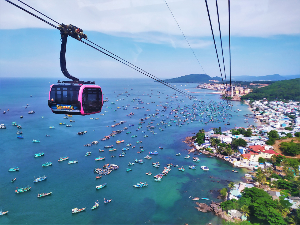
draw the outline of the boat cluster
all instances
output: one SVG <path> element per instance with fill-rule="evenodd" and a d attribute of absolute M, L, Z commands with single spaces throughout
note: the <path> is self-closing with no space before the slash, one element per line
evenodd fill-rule
<path fill-rule="evenodd" d="M 107 164 L 102 167 L 104 168 L 96 168 L 95 167 L 94 172 L 100 175 L 108 175 L 113 171 L 118 169 L 119 167 L 118 165 L 112 164 Z"/>

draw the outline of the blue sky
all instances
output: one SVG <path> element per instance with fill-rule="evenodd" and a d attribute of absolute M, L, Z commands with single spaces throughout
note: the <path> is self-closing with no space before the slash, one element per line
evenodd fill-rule
<path fill-rule="evenodd" d="M 33 0 L 27 0 L 26 3 L 59 22 L 67 24 L 71 23 L 82 28 L 90 40 L 160 78 L 168 78 L 197 73 L 206 73 L 211 76 L 220 76 L 219 69 L 212 38 L 204 0 L 94 0 L 62 0 L 41 1 Z M 255 76 L 272 74 L 289 75 L 300 74 L 300 15 L 298 11 L 300 4 L 300 0 L 271 0 L 241 0 L 231 2 L 231 40 L 232 62 L 232 76 L 249 75 Z M 60 38 L 59 31 L 6 2 L 0 1 L 0 77 L 59 77 L 63 79 L 59 64 Z M 69 73 L 82 79 L 89 78 L 109 78 L 116 77 L 145 78 L 143 75 L 120 63 L 69 37 L 67 47 L 67 66 Z M 227 1 L 218 0 L 227 78 L 229 76 L 228 29 L 228 14 Z M 215 0 L 208 0 L 220 61 L 222 61 L 216 13 Z M 202 67 L 198 63 L 165 3 L 167 2 L 182 30 L 193 49 Z M 20 5 L 24 6 L 16 0 L 10 0 Z"/>

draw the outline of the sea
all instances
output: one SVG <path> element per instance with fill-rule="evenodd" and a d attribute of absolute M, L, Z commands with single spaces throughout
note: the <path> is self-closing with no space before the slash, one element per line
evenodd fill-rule
<path fill-rule="evenodd" d="M 252 119 L 245 120 L 245 115 L 251 113 L 247 105 L 239 102 L 228 102 L 221 99 L 219 95 L 209 90 L 196 89 L 197 84 L 171 84 L 197 98 L 192 100 L 157 82 L 147 79 L 96 79 L 96 84 L 102 88 L 103 98 L 109 100 L 103 104 L 102 113 L 80 116 L 67 117 L 63 114 L 54 114 L 47 104 L 50 86 L 58 81 L 54 78 L 0 78 L 0 123 L 6 125 L 6 129 L 0 129 L 0 210 L 9 212 L 6 216 L 0 216 L 0 224 L 209 224 L 221 224 L 222 221 L 211 213 L 198 212 L 193 197 L 200 197 L 199 202 L 210 203 L 211 201 L 220 202 L 218 190 L 228 186 L 229 181 L 236 182 L 243 180 L 245 170 L 234 168 L 239 173 L 233 173 L 231 164 L 222 160 L 204 155 L 191 154 L 189 159 L 184 158 L 188 153 L 189 146 L 183 142 L 186 137 L 195 135 L 201 129 L 208 131 L 220 127 L 223 131 L 237 127 L 245 127 L 254 123 Z M 97 180 L 94 168 L 101 168 L 106 164 L 116 164 L 120 168 L 104 176 Z M 159 174 L 169 163 L 172 163 L 171 171 L 158 182 L 154 181 L 154 175 Z M 71 160 L 78 160 L 77 164 L 68 164 L 68 161 L 58 162 L 58 158 L 66 156 Z M 100 140 L 118 129 L 122 132 L 105 141 Z M 22 193 L 16 194 L 15 189 L 29 186 L 32 190 Z M 45 181 L 34 183 L 33 179 L 44 175 L 48 177 Z M 145 182 L 149 185 L 140 189 L 132 186 L 140 182 Z M 85 208 L 85 211 L 77 214 L 72 214 L 72 208 Z M 52 192 L 52 195 L 37 199 L 37 194 Z M 117 150 L 113 152 L 107 151 L 106 145 L 113 145 Z M 143 159 L 143 164 L 137 163 L 127 166 L 136 159 Z M 97 200 L 101 203 L 98 208 L 90 210 Z M 152 159 L 143 158 L 156 150 L 158 155 L 150 155 Z M 123 148 L 128 148 L 124 157 L 119 157 Z M 52 162 L 53 166 L 41 167 L 44 162 Z M 22 131 L 23 140 L 17 138 L 17 131 Z M 160 167 L 156 168 L 152 166 L 152 162 L 160 162 Z M 96 185 L 107 184 L 103 189 L 97 190 Z M 20 168 L 18 172 L 7 172 L 14 167 Z M 42 157 L 34 158 L 35 153 L 45 153 Z M 105 157 L 104 161 L 94 161 L 98 156 Z M 185 167 L 185 172 L 179 171 L 176 165 Z M 22 129 L 12 126 L 12 122 L 21 125 Z M 193 157 L 199 157 L 200 163 L 193 162 Z M 207 166 L 209 171 L 200 170 L 200 166 Z M 105 205 L 104 198 L 113 200 Z M 188 168 L 192 165 L 196 165 L 196 171 Z M 116 140 L 124 140 L 124 143 L 116 144 Z M 93 141 L 100 142 L 87 148 Z M 88 131 L 83 135 L 77 135 L 82 131 Z M 122 121 L 122 125 L 111 126 Z M 86 152 L 91 152 L 91 156 L 85 156 Z M 33 139 L 41 142 L 33 143 Z M 15 182 L 11 182 L 13 178 L 17 178 Z M 34 114 L 27 113 L 34 110 Z M 150 171 L 152 176 L 146 175 Z M 132 171 L 126 172 L 129 167 Z"/>

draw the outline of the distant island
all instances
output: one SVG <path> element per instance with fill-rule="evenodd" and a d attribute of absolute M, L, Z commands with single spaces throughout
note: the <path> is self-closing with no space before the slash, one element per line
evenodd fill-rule
<path fill-rule="evenodd" d="M 254 90 L 250 93 L 241 97 L 241 100 L 260 100 L 264 98 L 268 99 L 269 101 L 278 100 L 289 100 L 300 101 L 300 78 L 296 78 L 298 79 L 284 80 L 275 82 L 266 87 L 252 89 Z"/>
<path fill-rule="evenodd" d="M 170 83 L 207 83 L 212 81 L 213 80 L 219 82 L 220 82 L 223 80 L 219 77 L 210 77 L 209 75 L 205 74 L 189 74 L 191 75 L 186 75 L 176 78 L 166 79 L 163 81 Z"/>
<path fill-rule="evenodd" d="M 176 78 L 166 79 L 163 81 L 170 83 L 210 83 L 213 81 L 218 82 L 222 82 L 222 78 L 218 77 L 212 77 L 206 74 L 191 74 L 182 76 Z M 246 82 L 255 81 L 273 81 L 288 80 L 298 78 L 300 78 L 300 75 L 288 75 L 284 76 L 277 74 L 273 74 L 275 75 L 255 76 L 250 76 L 246 75 L 244 76 L 236 76 L 232 77 L 232 81 L 242 81 Z M 228 83 L 229 81 L 228 75 L 227 78 L 224 82 L 224 83 Z"/>

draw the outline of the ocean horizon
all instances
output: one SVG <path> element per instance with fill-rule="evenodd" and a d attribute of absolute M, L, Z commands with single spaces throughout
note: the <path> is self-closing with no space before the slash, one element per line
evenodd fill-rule
<path fill-rule="evenodd" d="M 64 119 L 65 115 L 53 114 L 47 104 L 50 85 L 57 83 L 57 78 L 0 78 L 0 124 L 5 124 L 7 129 L 0 129 L 0 210 L 9 211 L 8 215 L 0 217 L 0 224 L 185 224 L 220 224 L 221 220 L 211 213 L 198 212 L 193 197 L 200 197 L 199 202 L 220 202 L 218 190 L 226 187 L 230 181 L 237 182 L 243 179 L 246 170 L 237 168 L 238 173 L 232 173 L 232 165 L 222 160 L 204 155 L 197 155 L 200 159 L 199 163 L 192 162 L 193 153 L 189 159 L 184 158 L 188 153 L 189 146 L 183 142 L 186 137 L 193 135 L 202 129 L 206 131 L 220 127 L 223 131 L 256 123 L 249 117 L 248 123 L 244 123 L 244 115 L 251 113 L 247 105 L 240 102 L 226 102 L 211 90 L 196 89 L 197 84 L 185 84 L 175 83 L 176 87 L 197 97 L 198 100 L 191 100 L 158 83 L 148 79 L 123 79 L 119 78 L 103 79 L 90 79 L 102 88 L 104 98 L 109 99 L 104 104 L 101 113 L 84 116 L 74 116 Z M 95 179 L 94 168 L 101 168 L 107 163 L 119 165 L 118 169 L 99 179 Z M 159 182 L 154 181 L 153 175 L 160 174 L 169 163 L 185 168 L 184 173 L 173 166 L 168 174 Z M 77 160 L 79 163 L 69 165 L 68 161 L 58 162 L 59 157 L 69 156 L 69 160 Z M 125 130 L 106 141 L 100 140 L 116 130 Z M 72 214 L 70 210 L 76 207 L 80 208 L 87 207 L 84 213 Z M 16 194 L 15 189 L 28 186 L 32 187 L 30 191 Z M 44 175 L 48 178 L 44 181 L 33 184 L 33 179 Z M 145 181 L 149 186 L 142 188 L 134 188 L 133 185 Z M 37 199 L 37 193 L 52 192 L 52 195 Z M 136 163 L 132 166 L 127 165 L 136 159 L 143 159 L 143 164 Z M 149 155 L 153 158 L 149 160 L 143 157 L 156 150 L 158 155 Z M 94 210 L 90 209 L 98 199 L 101 206 Z M 117 150 L 112 153 L 104 146 L 113 145 Z M 105 188 L 96 191 L 96 185 L 107 183 Z M 11 167 L 19 167 L 19 172 L 7 172 Z M 44 162 L 53 162 L 51 167 L 41 167 Z M 119 157 L 125 147 L 129 147 L 124 157 Z M 18 139 L 17 131 L 22 131 L 24 139 Z M 160 167 L 156 168 L 152 166 L 152 162 L 160 162 Z M 22 125 L 22 129 L 12 126 L 12 122 Z M 204 165 L 209 167 L 209 171 L 204 171 L 199 168 Z M 94 161 L 98 156 L 105 157 L 104 161 Z M 43 152 L 44 156 L 35 158 L 34 154 Z M 83 146 L 99 140 L 98 145 Z M 104 198 L 113 200 L 108 204 L 103 203 Z M 188 169 L 192 164 L 196 165 L 196 170 Z M 115 127 L 111 126 L 121 121 L 125 122 Z M 124 140 L 124 143 L 116 144 L 116 140 Z M 91 152 L 91 156 L 84 156 L 87 151 Z M 82 131 L 88 131 L 83 135 L 77 135 Z M 133 171 L 125 172 L 129 166 Z M 32 139 L 41 141 L 33 144 Z M 15 182 L 11 182 L 12 178 L 17 178 Z M 149 171 L 152 176 L 146 176 Z M 206 197 L 210 200 L 200 200 Z M 34 114 L 27 113 L 34 110 Z"/>

